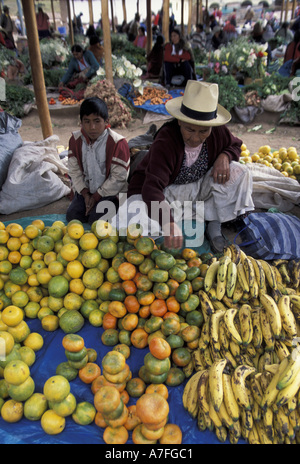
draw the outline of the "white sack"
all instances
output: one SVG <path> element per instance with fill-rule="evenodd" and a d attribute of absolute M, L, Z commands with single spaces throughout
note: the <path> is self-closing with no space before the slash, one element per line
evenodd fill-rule
<path fill-rule="evenodd" d="M 256 208 L 264 208 L 262 209 L 277 208 L 283 212 L 289 211 L 296 205 L 300 205 L 300 185 L 297 180 L 286 177 L 277 170 L 269 167 L 253 163 L 248 163 L 247 167 L 251 170 L 253 182 L 252 198 Z"/>
<path fill-rule="evenodd" d="M 14 152 L 9 168 L 6 181 L 3 185 L 0 194 L 0 214 L 9 214 L 21 211 L 42 207 L 60 199 L 64 196 L 70 194 L 70 188 L 59 178 L 68 172 L 67 166 L 60 159 L 56 147 L 59 142 L 59 138 L 54 135 L 42 141 L 36 142 L 26 142 Z"/>

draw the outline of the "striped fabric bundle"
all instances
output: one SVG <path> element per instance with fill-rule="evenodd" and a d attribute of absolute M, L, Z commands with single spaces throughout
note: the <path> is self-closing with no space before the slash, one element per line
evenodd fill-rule
<path fill-rule="evenodd" d="M 296 259 L 300 258 L 300 220 L 295 216 L 289 214 L 265 212 L 259 213 L 251 213 L 244 220 L 245 227 L 241 229 L 233 241 L 235 244 L 239 235 L 244 242 L 237 244 L 249 255 L 257 259 L 271 260 L 278 259 Z"/>

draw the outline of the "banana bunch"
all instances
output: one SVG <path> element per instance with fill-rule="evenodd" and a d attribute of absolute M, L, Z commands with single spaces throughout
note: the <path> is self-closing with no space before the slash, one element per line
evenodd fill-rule
<path fill-rule="evenodd" d="M 300 444 L 300 354 L 298 349 L 294 349 L 290 355 L 278 363 L 266 365 L 262 372 L 246 364 L 242 364 L 233 369 L 225 358 L 216 361 L 208 368 L 199 370 L 188 380 L 183 393 L 183 405 L 193 418 L 197 419 L 198 428 L 202 431 L 207 430 L 214 431 L 219 441 L 224 442 L 228 439 L 231 444 L 237 443 L 242 438 L 250 444 Z"/>

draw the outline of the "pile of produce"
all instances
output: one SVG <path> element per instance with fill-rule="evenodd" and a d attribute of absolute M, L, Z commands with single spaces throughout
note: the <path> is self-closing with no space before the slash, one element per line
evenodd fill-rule
<path fill-rule="evenodd" d="M 277 260 L 270 263 L 247 256 L 237 245 L 230 245 L 220 257 L 207 253 L 200 256 L 194 249 L 185 248 L 179 253 L 157 246 L 151 238 L 143 236 L 140 226 L 132 225 L 124 232 L 115 230 L 108 222 L 96 221 L 88 231 L 76 220 L 66 224 L 58 220 L 48 227 L 39 219 L 24 228 L 16 223 L 0 224 L 0 341 L 5 341 L 6 359 L 0 361 L 0 406 L 2 419 L 8 422 L 17 422 L 23 417 L 40 421 L 45 433 L 56 435 L 65 429 L 65 417 L 71 416 L 76 423 L 83 425 L 94 423 L 102 429 L 104 441 L 109 444 L 126 443 L 130 431 L 134 443 L 182 443 L 182 434 L 179 426 L 168 422 L 168 388 L 184 385 L 182 402 L 185 408 L 198 423 L 199 432 L 207 429 L 215 432 L 219 440 L 235 443 L 241 438 L 250 443 L 299 443 L 299 415 L 298 408 L 299 382 L 298 327 L 300 315 L 300 261 Z M 42 329 L 51 332 L 62 329 L 65 361 L 57 365 L 56 374 L 45 382 L 43 395 L 35 393 L 30 368 L 35 363 L 35 353 L 43 348 L 43 338 L 29 329 L 26 319 L 39 319 Z M 97 352 L 91 347 L 87 347 L 79 333 L 85 324 L 101 329 L 101 342 L 112 349 L 97 363 Z M 95 404 L 86 401 L 78 403 L 71 391 L 71 381 L 77 378 L 90 385 Z M 133 377 L 127 361 L 132 346 L 138 349 L 148 348 L 137 376 Z M 136 404 L 128 405 L 130 398 L 137 398 Z"/>
<path fill-rule="evenodd" d="M 241 164 L 250 163 L 255 163 L 276 169 L 280 172 L 286 177 L 288 177 L 300 181 L 300 157 L 298 153 L 296 148 L 291 146 L 290 148 L 282 147 L 277 150 L 272 150 L 270 146 L 266 145 L 259 147 L 258 151 L 251 154 L 248 149 L 246 144 L 242 144 L 241 149 L 242 150 L 240 160 Z"/>
<path fill-rule="evenodd" d="M 228 437 L 231 443 L 237 443 L 241 437 L 251 444 L 290 443 L 299 443 L 299 425 L 298 396 L 300 384 L 300 357 L 298 343 L 300 299 L 299 291 L 300 273 L 300 262 L 278 260 L 272 264 L 261 260 L 256 260 L 231 245 L 217 262 L 211 264 L 205 276 L 204 287 L 199 293 L 205 321 L 199 339 L 199 348 L 193 353 L 197 373 L 192 375 L 185 387 L 183 397 L 183 405 L 197 421 L 200 430 L 214 430 L 219 440 L 224 442 Z"/>
<path fill-rule="evenodd" d="M 123 102 L 114 85 L 105 79 L 103 80 L 97 80 L 93 83 L 92 81 L 87 87 L 84 94 L 84 98 L 94 97 L 96 96 L 102 99 L 106 104 L 108 108 L 109 118 L 109 122 L 112 128 L 124 128 L 130 123 L 132 119 L 131 112 L 128 106 Z"/>

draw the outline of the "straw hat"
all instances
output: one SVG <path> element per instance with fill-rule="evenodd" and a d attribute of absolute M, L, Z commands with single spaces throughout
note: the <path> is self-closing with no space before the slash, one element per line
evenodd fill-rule
<path fill-rule="evenodd" d="M 231 119 L 230 113 L 222 106 L 218 104 L 219 89 L 217 84 L 198 81 L 188 80 L 183 97 L 179 97 L 169 100 L 166 104 L 166 110 L 175 118 L 184 122 L 196 125 L 205 126 L 219 126 L 228 123 Z"/>

